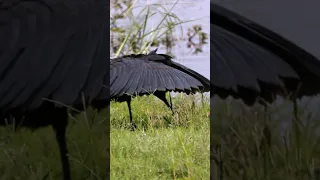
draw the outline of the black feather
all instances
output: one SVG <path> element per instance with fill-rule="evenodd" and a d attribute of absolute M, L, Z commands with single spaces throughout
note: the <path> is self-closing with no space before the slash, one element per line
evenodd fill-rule
<path fill-rule="evenodd" d="M 184 92 L 188 94 L 198 92 L 205 92 L 210 90 L 210 81 L 198 73 L 178 63 L 172 61 L 170 56 L 163 54 L 156 54 L 157 49 L 150 52 L 146 55 L 142 54 L 137 54 L 127 55 L 119 58 L 111 59 L 110 68 L 110 94 L 111 98 L 119 102 L 127 101 L 130 115 L 130 122 L 136 127 L 133 123 L 130 108 L 131 97 L 136 96 L 148 95 L 152 93 L 161 100 L 172 110 L 172 105 L 170 106 L 165 97 L 165 93 L 169 91 Z"/>
<path fill-rule="evenodd" d="M 230 95 L 236 98 L 240 98 L 248 104 L 254 103 L 259 96 L 269 102 L 274 101 L 275 95 L 281 95 L 286 96 L 295 92 L 295 96 L 290 96 L 290 98 L 301 97 L 307 95 L 314 95 L 320 91 L 320 85 L 314 83 L 320 76 L 320 61 L 312 55 L 284 38 L 269 30 L 241 16 L 211 2 L 211 18 L 210 23 L 212 33 L 210 38 L 211 46 L 211 59 L 212 63 L 211 76 L 211 86 L 214 90 L 211 95 L 216 94 L 224 98 Z M 300 84 L 302 85 L 299 89 Z"/>
<path fill-rule="evenodd" d="M 109 45 L 109 28 L 108 24 L 109 10 L 109 2 L 99 0 L 83 1 L 43 0 L 39 1 L 21 0 L 1 0 L 0 5 L 0 98 L 0 125 L 6 125 L 9 118 L 8 123 L 15 123 L 16 128 L 23 127 L 34 129 L 50 125 L 54 128 L 59 145 L 64 179 L 71 180 L 65 138 L 65 133 L 68 122 L 67 108 L 56 105 L 43 99 L 55 101 L 65 105 L 82 109 L 82 94 L 87 101 L 86 103 L 100 109 L 108 106 L 110 101 L 109 90 L 110 80 L 109 76 L 110 70 L 108 58 L 110 53 L 106 50 Z M 16 122 L 10 121 L 13 117 Z"/>

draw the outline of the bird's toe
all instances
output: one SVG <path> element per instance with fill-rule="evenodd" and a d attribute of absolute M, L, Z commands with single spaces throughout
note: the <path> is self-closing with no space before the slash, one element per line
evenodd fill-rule
<path fill-rule="evenodd" d="M 131 123 L 131 131 L 135 131 L 137 129 L 137 125 L 136 127 L 135 123 Z"/>

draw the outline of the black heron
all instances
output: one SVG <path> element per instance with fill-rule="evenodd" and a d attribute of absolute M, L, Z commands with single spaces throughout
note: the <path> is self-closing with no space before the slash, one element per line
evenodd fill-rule
<path fill-rule="evenodd" d="M 296 100 L 304 96 L 310 96 L 315 95 L 320 92 L 320 84 L 315 82 L 320 81 L 320 61 L 313 55 L 281 36 L 244 17 L 239 15 L 216 4 L 211 1 L 210 8 L 210 13 L 211 17 L 210 21 L 211 35 L 210 39 L 211 45 L 211 59 L 212 63 L 211 70 L 211 101 L 214 94 L 224 98 L 231 96 L 237 99 L 241 99 L 246 105 L 251 106 L 255 103 L 258 102 L 265 106 L 275 100 L 277 95 L 285 96 L 294 102 L 294 119 L 298 120 Z M 264 129 L 264 136 L 270 133 L 267 126 Z M 215 159 L 216 163 L 222 168 L 221 161 L 220 162 Z"/>
<path fill-rule="evenodd" d="M 62 165 L 63 180 L 71 180 L 69 161 L 67 157 L 66 130 L 68 122 L 68 115 L 67 108 L 61 104 L 83 110 L 83 104 L 97 108 L 108 107 L 110 102 L 109 89 L 109 61 L 107 60 L 110 55 L 108 51 L 109 43 L 109 29 L 107 17 L 109 17 L 109 2 L 100 0 L 80 1 L 48 0 L 37 1 L 33 0 L 1 0 L 0 5 L 0 98 L 0 125 L 14 124 L 16 128 L 23 127 L 34 129 L 51 125 L 54 129 L 59 147 Z M 59 105 L 51 102 L 59 102 Z"/>
<path fill-rule="evenodd" d="M 165 54 L 156 54 L 157 49 L 147 54 L 134 54 L 112 59 L 110 62 L 110 94 L 111 98 L 119 102 L 123 102 L 126 101 L 129 109 L 130 120 L 133 130 L 137 126 L 133 123 L 130 103 L 132 97 L 137 96 L 148 95 L 152 93 L 161 100 L 172 110 L 172 102 L 170 106 L 167 100 L 166 101 L 165 93 L 170 91 L 179 92 L 184 92 L 187 94 L 198 92 L 205 92 L 210 91 L 210 81 L 206 78 L 198 73 L 178 63 L 174 62 L 170 56 Z"/>
<path fill-rule="evenodd" d="M 210 22 L 211 34 L 210 40 L 211 44 L 211 60 L 213 65 L 211 67 L 211 86 L 214 91 L 211 96 L 216 94 L 223 98 L 230 96 L 241 99 L 248 105 L 253 105 L 257 100 L 261 103 L 266 102 L 270 103 L 274 101 L 276 95 L 287 96 L 295 102 L 298 97 L 316 95 L 320 90 L 320 84 L 315 83 L 320 77 L 320 62 L 316 57 L 279 35 L 233 12 L 211 2 Z"/>

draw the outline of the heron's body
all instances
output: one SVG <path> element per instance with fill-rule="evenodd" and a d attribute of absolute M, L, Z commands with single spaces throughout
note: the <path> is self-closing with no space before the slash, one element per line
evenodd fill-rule
<path fill-rule="evenodd" d="M 111 60 L 110 69 L 110 97 L 120 102 L 126 101 L 128 104 L 130 115 L 130 120 L 132 124 L 131 108 L 130 106 L 131 96 L 138 96 L 147 95 L 152 93 L 160 99 L 172 110 L 172 105 L 170 106 L 165 97 L 165 93 L 170 91 L 179 92 L 184 92 L 188 94 L 202 91 L 204 92 L 210 90 L 210 84 L 209 80 L 198 73 L 178 63 L 172 61 L 170 56 L 163 54 L 157 54 L 155 50 L 146 55 L 142 54 L 125 56 Z"/>
<path fill-rule="evenodd" d="M 305 96 L 315 95 L 320 92 L 320 84 L 316 82 L 320 81 L 320 61 L 314 56 L 303 49 L 277 34 L 237 14 L 215 4 L 211 3 L 210 16 L 211 38 L 210 36 L 211 47 L 211 87 L 212 89 L 211 96 L 216 94 L 223 98 L 230 96 L 241 99 L 249 106 L 253 105 L 257 100 L 264 105 L 266 101 L 270 103 L 276 99 L 276 95 L 287 96 L 294 102 L 295 123 L 298 119 L 296 99 Z M 270 129 L 266 123 L 261 141 L 260 153 L 264 151 L 263 146 L 271 145 Z M 223 160 L 214 159 L 220 169 L 220 175 L 224 174 L 224 170 Z M 210 151 L 214 151 L 213 146 Z"/>
<path fill-rule="evenodd" d="M 320 84 L 314 84 L 320 77 L 320 61 L 315 57 L 301 48 L 275 33 L 241 16 L 211 2 L 211 33 L 211 59 L 212 63 L 211 72 L 211 85 L 214 90 L 211 95 L 217 94 L 222 97 L 226 97 L 230 95 L 236 98 L 240 98 L 250 105 L 254 103 L 259 97 L 269 102 L 274 101 L 276 95 L 291 96 L 291 100 L 305 95 L 313 95 L 320 92 Z"/>
<path fill-rule="evenodd" d="M 97 0 L 86 1 L 82 0 L 76 1 L 52 0 L 35 1 L 25 0 L 2 0 L 0 4 L 0 108 L 0 125 L 15 122 L 16 127 L 25 127 L 35 129 L 42 126 L 52 125 L 56 133 L 62 159 L 64 175 L 64 180 L 71 179 L 68 160 L 66 155 L 67 151 L 65 139 L 65 134 L 68 118 L 66 106 L 82 109 L 84 100 L 86 105 L 100 106 L 109 106 L 109 63 L 108 59 L 109 33 L 108 28 L 109 2 Z M 65 106 L 58 106 L 51 102 L 56 102 Z"/>

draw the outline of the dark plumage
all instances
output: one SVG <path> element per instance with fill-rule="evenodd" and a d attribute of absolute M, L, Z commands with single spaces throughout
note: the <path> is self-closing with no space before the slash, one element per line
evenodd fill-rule
<path fill-rule="evenodd" d="M 320 78 L 320 61 L 315 57 L 301 48 L 275 33 L 239 15 L 217 5 L 211 2 L 210 13 L 210 19 L 211 35 L 210 39 L 211 45 L 211 87 L 212 89 L 211 96 L 216 94 L 223 98 L 230 96 L 241 99 L 248 105 L 253 105 L 257 100 L 265 106 L 276 99 L 276 95 L 287 96 L 294 101 L 294 123 L 297 123 L 298 117 L 296 99 L 305 96 L 314 95 L 320 92 L 320 84 L 318 82 Z M 261 141 L 260 152 L 264 155 L 265 147 L 271 145 L 270 133 L 272 132 L 267 124 L 265 124 Z M 215 161 L 219 169 L 220 179 L 223 179 L 224 171 L 224 162 L 219 158 L 212 156 L 210 161 Z M 211 154 L 215 151 L 212 145 Z"/>
<path fill-rule="evenodd" d="M 211 60 L 213 65 L 211 67 L 211 84 L 213 91 L 210 96 L 216 94 L 224 98 L 230 95 L 236 98 L 241 98 L 246 104 L 251 105 L 260 97 L 268 102 L 275 101 L 275 95 L 290 95 L 291 99 L 307 95 L 313 95 L 320 92 L 320 84 L 316 83 L 320 77 L 320 61 L 315 57 L 301 48 L 282 37 L 271 31 L 239 15 L 217 5 L 211 2 L 211 17 L 210 22 L 211 32 Z"/>
<path fill-rule="evenodd" d="M 84 99 L 86 105 L 92 105 L 98 109 L 109 105 L 109 63 L 108 59 L 109 33 L 108 19 L 109 15 L 109 2 L 98 0 L 87 1 L 83 0 L 76 1 L 50 0 L 35 1 L 27 0 L 2 0 L 0 4 L 0 108 L 0 124 L 4 125 L 15 122 L 16 128 L 23 127 L 35 129 L 39 127 L 51 125 L 55 131 L 60 149 L 64 180 L 70 180 L 69 162 L 66 155 L 68 151 L 66 146 L 65 133 L 68 122 L 67 108 L 56 105 L 46 99 L 77 108 L 82 109 Z"/>
<path fill-rule="evenodd" d="M 172 104 L 171 107 L 165 97 L 165 93 L 169 91 L 180 92 L 184 92 L 188 94 L 197 92 L 198 91 L 210 91 L 210 84 L 209 80 L 196 72 L 182 65 L 171 60 L 173 58 L 164 54 L 157 54 L 155 50 L 146 55 L 142 54 L 124 56 L 119 58 L 111 59 L 110 68 L 110 93 L 111 99 L 114 99 L 119 102 L 127 101 L 130 115 L 130 121 L 134 129 L 136 126 L 132 123 L 131 105 L 130 107 L 131 96 L 140 96 L 152 93 L 160 99 L 172 110 Z"/>

